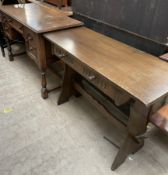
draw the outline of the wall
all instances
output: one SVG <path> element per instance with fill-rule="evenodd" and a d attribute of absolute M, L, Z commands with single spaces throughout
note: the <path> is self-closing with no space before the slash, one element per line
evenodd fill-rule
<path fill-rule="evenodd" d="M 75 14 L 74 16 L 79 19 L 84 21 L 88 27 L 129 44 L 134 46 L 140 49 L 157 55 L 161 54 L 165 52 L 165 44 L 167 43 L 168 29 L 168 24 L 167 20 L 168 14 L 168 0 L 72 0 L 72 7 Z"/>

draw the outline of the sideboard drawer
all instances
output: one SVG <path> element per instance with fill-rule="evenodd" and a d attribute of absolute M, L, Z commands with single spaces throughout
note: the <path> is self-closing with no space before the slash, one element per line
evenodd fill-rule
<path fill-rule="evenodd" d="M 5 34 L 6 32 L 8 36 L 9 30 L 10 29 L 11 30 L 10 33 L 12 30 L 12 28 L 19 32 L 19 33 L 23 34 L 23 25 L 18 22 L 15 20 L 6 15 L 1 13 L 0 16 L 1 19 L 0 19 L 2 22 L 4 26 Z M 13 33 L 17 33 L 14 31 L 13 29 Z"/>
<path fill-rule="evenodd" d="M 23 25 L 18 22 L 14 20 L 13 19 L 10 23 L 10 25 L 13 25 L 11 26 L 19 32 L 19 33 L 23 34 Z"/>
<path fill-rule="evenodd" d="M 7 16 L 3 14 L 1 14 L 2 22 L 3 27 L 5 35 L 10 39 L 12 40 L 16 39 L 18 35 L 16 31 L 14 31 L 10 25 L 11 19 Z"/>
<path fill-rule="evenodd" d="M 38 65 L 39 63 L 39 61 L 37 57 L 37 45 L 38 45 L 37 41 L 36 34 L 34 33 L 30 30 L 26 28 L 25 28 L 23 32 L 24 34 L 25 41 L 27 53 Z"/>

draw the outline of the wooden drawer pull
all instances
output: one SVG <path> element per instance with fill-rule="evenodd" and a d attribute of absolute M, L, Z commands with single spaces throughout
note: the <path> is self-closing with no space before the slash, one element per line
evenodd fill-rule
<path fill-rule="evenodd" d="M 12 22 L 12 20 L 10 19 L 8 19 L 7 22 Z"/>
<path fill-rule="evenodd" d="M 66 54 L 62 53 L 64 54 L 56 54 L 54 55 L 60 59 L 64 58 L 65 56 L 66 58 Z"/>
<path fill-rule="evenodd" d="M 31 47 L 30 46 L 29 51 L 32 51 L 36 49 L 32 47 Z"/>
<path fill-rule="evenodd" d="M 91 81 L 95 79 L 97 77 L 95 75 L 91 75 L 86 78 Z"/>
<path fill-rule="evenodd" d="M 23 26 L 21 26 L 20 25 L 19 30 L 23 30 Z"/>
<path fill-rule="evenodd" d="M 26 38 L 26 42 L 27 41 L 33 40 L 33 38 L 29 36 L 29 37 Z"/>

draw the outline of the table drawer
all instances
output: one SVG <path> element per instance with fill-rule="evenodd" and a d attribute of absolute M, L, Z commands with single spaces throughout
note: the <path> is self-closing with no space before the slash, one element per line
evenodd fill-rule
<path fill-rule="evenodd" d="M 111 83 L 102 76 L 95 71 L 88 67 L 88 66 L 81 62 L 73 56 L 65 51 L 59 47 L 58 46 L 54 46 L 54 54 L 61 59 L 67 64 L 71 67 L 77 72 L 80 74 L 92 84 L 95 85 L 95 86 L 106 94 L 107 94 L 113 97 L 114 95 L 113 91 L 111 89 Z"/>
<path fill-rule="evenodd" d="M 18 22 L 15 20 L 6 15 L 1 13 L 0 17 L 1 15 L 1 20 L 3 23 L 5 27 L 5 30 L 9 30 L 7 29 L 9 28 L 13 28 L 19 32 L 19 33 L 23 34 L 23 25 Z M 8 28 L 7 27 L 8 25 Z"/>
<path fill-rule="evenodd" d="M 1 14 L 1 19 L 2 23 L 8 23 L 10 20 L 10 18 L 2 13 Z"/>
<path fill-rule="evenodd" d="M 114 86 L 110 81 L 94 70 L 74 57 L 74 56 L 67 52 L 63 49 L 55 45 L 53 45 L 54 49 L 53 50 L 55 55 L 61 59 L 62 60 L 73 69 L 81 75 L 86 79 L 92 84 L 105 94 L 110 97 L 114 101 L 117 106 L 120 106 L 125 103 L 129 101 L 131 97 L 123 91 Z"/>
<path fill-rule="evenodd" d="M 9 24 L 20 33 L 23 34 L 23 30 L 24 26 L 18 22 L 14 20 L 11 20 Z"/>
<path fill-rule="evenodd" d="M 4 32 L 7 37 L 12 40 L 16 39 L 18 35 L 16 31 L 14 31 L 10 25 L 11 19 L 7 16 L 3 14 L 1 14 L 1 17 L 3 26 Z"/>
<path fill-rule="evenodd" d="M 37 37 L 35 33 L 30 30 L 26 28 L 25 28 L 23 32 L 24 34 L 25 42 L 27 53 L 38 65 L 39 63 L 39 61 L 37 57 L 37 48 L 38 42 L 37 44 L 37 40 L 36 36 Z"/>
<path fill-rule="evenodd" d="M 13 28 L 18 31 L 18 32 L 22 34 L 23 32 L 23 25 L 17 21 L 13 19 L 8 16 L 1 13 L 1 20 L 4 24 L 12 26 L 12 28 Z"/>

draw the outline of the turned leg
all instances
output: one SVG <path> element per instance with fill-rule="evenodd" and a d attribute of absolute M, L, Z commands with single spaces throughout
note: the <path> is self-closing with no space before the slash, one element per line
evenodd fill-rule
<path fill-rule="evenodd" d="M 63 80 L 62 91 L 58 100 L 58 105 L 60 105 L 68 101 L 69 99 L 72 95 L 74 91 L 73 88 L 73 80 L 75 76 L 75 73 L 73 69 L 72 69 L 67 65 L 65 65 L 64 79 Z"/>
<path fill-rule="evenodd" d="M 11 43 L 10 45 L 10 40 L 6 37 L 5 39 L 6 41 L 8 53 L 9 59 L 9 61 L 14 61 L 14 56 L 13 58 Z"/>
<path fill-rule="evenodd" d="M 126 159 L 129 154 L 133 154 L 137 152 L 139 149 L 143 147 L 144 143 L 144 138 L 140 136 L 143 135 L 146 131 L 148 120 L 148 109 L 142 104 L 138 102 L 135 102 L 131 107 L 130 115 L 128 123 L 127 130 L 128 132 L 124 141 L 120 148 L 114 161 L 111 169 L 114 170 L 118 168 Z"/>
<path fill-rule="evenodd" d="M 42 84 L 41 95 L 43 99 L 49 98 L 48 97 L 48 93 L 47 86 L 46 73 L 47 72 L 43 71 L 41 73 L 41 86 Z"/>

